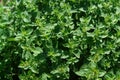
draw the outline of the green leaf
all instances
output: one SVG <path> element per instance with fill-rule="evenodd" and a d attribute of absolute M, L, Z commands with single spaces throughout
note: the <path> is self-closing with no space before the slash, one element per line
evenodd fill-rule
<path fill-rule="evenodd" d="M 19 66 L 19 68 L 22 68 L 26 70 L 30 68 L 30 65 L 28 61 L 23 62 L 22 60 Z"/>
<path fill-rule="evenodd" d="M 50 76 L 48 74 L 44 73 L 41 75 L 41 80 L 48 80 L 48 79 Z"/>
<path fill-rule="evenodd" d="M 39 54 L 43 52 L 43 51 L 40 47 L 36 47 L 30 50 L 32 51 L 34 56 L 38 56 Z"/>
<path fill-rule="evenodd" d="M 85 78 L 90 78 L 91 75 L 91 79 L 94 75 L 93 72 L 88 66 L 88 64 L 87 66 L 86 64 L 82 66 L 79 71 L 76 71 L 75 74 L 77 74 L 78 76 L 87 77 Z"/>
<path fill-rule="evenodd" d="M 99 77 L 103 77 L 106 73 L 106 71 L 99 71 Z"/>

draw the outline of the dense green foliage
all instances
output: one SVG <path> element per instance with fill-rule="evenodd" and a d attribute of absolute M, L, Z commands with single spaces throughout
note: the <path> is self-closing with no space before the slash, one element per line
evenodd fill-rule
<path fill-rule="evenodd" d="M 120 0 L 3 0 L 4 4 L 0 2 L 0 80 L 120 80 Z"/>

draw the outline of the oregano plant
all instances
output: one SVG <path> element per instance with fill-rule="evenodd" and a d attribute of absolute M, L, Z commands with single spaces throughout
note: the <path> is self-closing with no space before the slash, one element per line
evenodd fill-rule
<path fill-rule="evenodd" d="M 120 80 L 120 0 L 0 0 L 0 80 Z"/>

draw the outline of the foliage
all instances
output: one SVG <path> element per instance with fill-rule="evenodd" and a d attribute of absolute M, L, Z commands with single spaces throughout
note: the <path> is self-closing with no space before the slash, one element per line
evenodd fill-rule
<path fill-rule="evenodd" d="M 120 0 L 11 0 L 3 0 L 4 2 L 0 4 L 0 79 L 3 80 L 60 80 L 120 80 L 120 4 Z"/>

